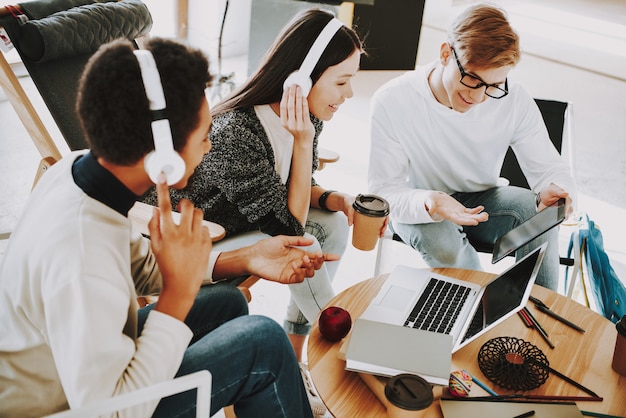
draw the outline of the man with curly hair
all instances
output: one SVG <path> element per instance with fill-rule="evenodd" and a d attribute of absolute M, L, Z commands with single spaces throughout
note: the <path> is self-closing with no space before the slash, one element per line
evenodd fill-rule
<path fill-rule="evenodd" d="M 137 56 L 130 41 L 120 40 L 103 46 L 90 60 L 80 81 L 77 108 L 91 150 L 70 153 L 53 166 L 38 183 L 9 243 L 0 274 L 0 416 L 39 416 L 92 403 L 200 370 L 209 370 L 212 375 L 211 413 L 233 403 L 238 417 L 312 417 L 296 358 L 283 329 L 270 318 L 249 315 L 246 300 L 235 286 L 224 284 L 201 285 L 207 281 L 250 274 L 283 283 L 295 283 L 313 275 L 323 262 L 337 257 L 307 252 L 293 246 L 309 246 L 313 241 L 300 237 L 278 236 L 235 251 L 214 253 L 208 229 L 202 225 L 202 212 L 186 200 L 180 202 L 181 223 L 174 223 L 166 176 L 158 174 L 157 189 L 160 201 L 149 226 L 151 241 L 132 229 L 128 216 L 129 208 L 154 185 L 143 164 L 155 147 L 151 127 L 155 114 L 151 110 Z M 201 52 L 172 41 L 153 39 L 147 45 L 160 75 L 174 147 L 186 165 L 182 178 L 172 186 L 182 188 L 211 145 L 208 135 L 212 120 L 204 90 L 211 79 L 206 58 Z M 123 411 L 119 416 L 195 416 L 195 393 L 191 391 Z M 157 303 L 138 309 L 136 295 L 159 294 Z"/>

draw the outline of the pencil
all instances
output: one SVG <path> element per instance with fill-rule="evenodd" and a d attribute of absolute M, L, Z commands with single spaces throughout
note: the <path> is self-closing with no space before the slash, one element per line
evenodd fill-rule
<path fill-rule="evenodd" d="M 555 347 L 554 344 L 550 341 L 546 332 L 545 331 L 526 307 L 523 308 L 523 309 L 528 317 L 533 323 L 533 324 L 541 336 L 552 349 L 556 348 Z"/>
<path fill-rule="evenodd" d="M 475 377 L 470 373 L 466 370 L 464 370 L 471 378 L 473 382 L 474 382 L 483 389 L 491 395 L 494 396 L 499 396 L 498 394 L 481 381 Z"/>
<path fill-rule="evenodd" d="M 525 413 L 518 415 L 512 418 L 527 418 L 535 415 L 535 412 L 536 411 L 532 410 Z"/>

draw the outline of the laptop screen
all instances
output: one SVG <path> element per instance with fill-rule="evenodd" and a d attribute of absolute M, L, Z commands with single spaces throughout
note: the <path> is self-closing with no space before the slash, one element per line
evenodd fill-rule
<path fill-rule="evenodd" d="M 477 336 L 497 322 L 503 320 L 523 307 L 527 301 L 531 284 L 533 284 L 538 269 L 544 252 L 545 244 L 536 249 L 491 282 L 486 286 L 475 314 L 462 340 L 464 342 L 469 339 Z"/>

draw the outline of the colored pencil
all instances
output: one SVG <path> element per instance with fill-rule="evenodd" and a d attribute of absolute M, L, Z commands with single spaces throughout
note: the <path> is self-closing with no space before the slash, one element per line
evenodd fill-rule
<path fill-rule="evenodd" d="M 541 331 L 547 338 L 549 335 L 545 329 L 541 325 L 530 311 L 528 308 L 524 307 L 525 312 L 529 318 L 537 328 L 540 332 Z"/>
<path fill-rule="evenodd" d="M 519 316 L 522 320 L 526 326 L 530 328 L 533 327 L 533 323 L 531 322 L 529 318 L 526 317 L 524 312 L 525 311 L 521 310 L 517 312 Z"/>
<path fill-rule="evenodd" d="M 466 370 L 464 370 L 471 378 L 473 382 L 474 382 L 483 389 L 491 395 L 494 396 L 499 396 L 498 394 L 481 381 L 475 377 L 470 373 Z"/>
<path fill-rule="evenodd" d="M 533 324 L 541 336 L 552 349 L 556 348 L 555 347 L 554 344 L 550 341 L 547 334 L 543 328 L 534 317 L 526 307 L 524 307 L 525 313 L 528 317 L 533 323 Z"/>

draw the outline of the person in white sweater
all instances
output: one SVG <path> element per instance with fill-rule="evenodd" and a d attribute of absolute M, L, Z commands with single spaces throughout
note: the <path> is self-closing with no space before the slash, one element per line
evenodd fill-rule
<path fill-rule="evenodd" d="M 150 241 L 133 229 L 127 211 L 154 183 L 143 164 L 155 145 L 150 128 L 153 121 L 163 116 L 151 110 L 138 60 L 131 43 L 122 39 L 104 46 L 91 58 L 80 81 L 77 109 L 91 150 L 70 153 L 49 170 L 34 189 L 8 245 L 0 270 L 0 417 L 34 417 L 81 406 L 197 371 L 208 370 L 212 373 L 211 413 L 233 403 L 238 417 L 313 417 L 294 352 L 283 329 L 268 317 L 248 316 L 247 303 L 238 288 L 227 284 L 201 285 L 208 280 L 252 274 L 283 283 L 295 283 L 313 275 L 331 257 L 293 247 L 313 244 L 303 237 L 277 236 L 231 252 L 213 253 L 209 230 L 202 225 L 202 212 L 186 200 L 180 201 L 181 223 L 174 224 L 167 182 L 181 189 L 211 146 L 208 136 L 212 120 L 204 90 L 211 79 L 205 55 L 173 41 L 154 39 L 147 44 L 159 72 L 175 149 L 186 165 L 179 181 L 157 174 L 158 206 L 149 225 Z M 195 393 L 191 391 L 120 412 L 124 417 L 173 416 L 195 416 Z M 138 310 L 137 295 L 160 294 L 157 303 Z"/>
<path fill-rule="evenodd" d="M 406 73 L 380 87 L 371 101 L 371 150 L 368 179 L 370 191 L 387 199 L 390 204 L 390 228 L 419 252 L 431 267 L 453 267 L 482 270 L 478 255 L 467 238 L 491 244 L 501 235 L 560 198 L 566 198 L 567 214 L 571 213 L 575 186 L 567 165 L 553 146 L 534 100 L 519 84 L 509 79 L 509 73 L 520 60 L 519 37 L 509 23 L 504 11 L 496 6 L 479 4 L 469 7 L 456 18 L 449 29 L 447 42 L 442 43 L 438 60 Z M 558 283 L 558 231 L 554 229 L 521 248 L 516 254 L 519 259 L 546 240 L 550 242 L 536 282 L 554 290 Z M 497 181 L 509 145 L 513 149 L 532 190 L 502 185 Z"/>

